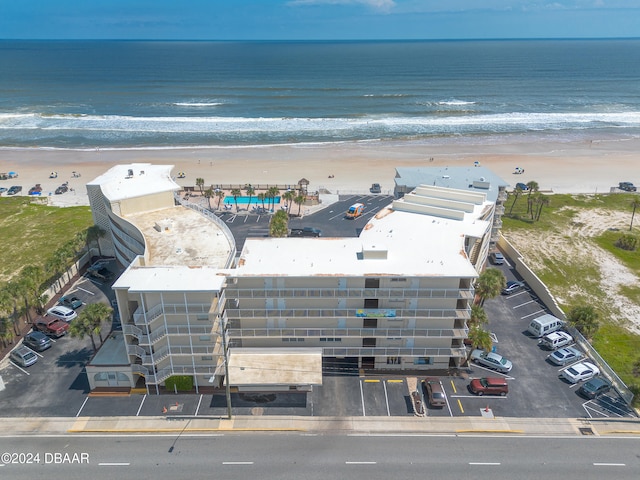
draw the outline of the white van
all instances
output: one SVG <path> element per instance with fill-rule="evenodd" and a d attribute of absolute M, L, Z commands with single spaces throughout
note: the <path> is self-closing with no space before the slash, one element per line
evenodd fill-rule
<path fill-rule="evenodd" d="M 564 325 L 563 321 L 549 314 L 545 314 L 531 321 L 529 325 L 527 330 L 533 337 L 538 338 L 561 329 Z"/>

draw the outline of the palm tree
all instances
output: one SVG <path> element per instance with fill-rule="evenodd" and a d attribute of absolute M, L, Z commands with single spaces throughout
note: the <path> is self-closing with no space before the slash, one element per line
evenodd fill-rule
<path fill-rule="evenodd" d="M 3 290 L 5 290 L 12 303 L 12 312 L 10 316 L 12 319 L 14 326 L 14 331 L 17 335 L 19 332 L 19 324 L 21 316 L 21 311 L 19 307 L 19 300 L 23 295 L 24 286 L 16 279 L 7 283 L 3 286 Z"/>
<path fill-rule="evenodd" d="M 220 204 L 222 200 L 225 196 L 225 192 L 223 190 L 217 189 L 215 191 L 215 196 L 216 196 L 218 200 L 217 208 L 219 211 L 220 207 Z"/>
<path fill-rule="evenodd" d="M 70 336 L 76 338 L 82 338 L 89 336 L 91 340 L 94 352 L 98 350 L 95 342 L 94 335 L 98 335 L 102 344 L 103 340 L 101 333 L 102 324 L 111 318 L 113 310 L 110 306 L 102 303 L 88 304 L 79 315 L 70 325 L 69 332 Z"/>
<path fill-rule="evenodd" d="M 197 187 L 200 189 L 201 195 L 203 192 L 203 190 L 205 182 L 203 178 L 198 177 L 195 182 Z"/>
<path fill-rule="evenodd" d="M 531 181 L 526 184 L 528 188 L 528 208 L 527 213 L 531 213 L 533 218 L 532 198 L 531 197 L 533 192 L 538 192 L 539 188 L 539 184 L 535 181 Z"/>
<path fill-rule="evenodd" d="M 270 223 L 270 237 L 286 237 L 288 232 L 288 214 L 283 210 L 278 210 L 272 217 Z"/>
<path fill-rule="evenodd" d="M 307 198 L 303 195 L 299 195 L 295 197 L 293 201 L 298 205 L 298 216 L 300 216 L 301 212 L 301 207 L 304 203 L 306 199 Z"/>
<path fill-rule="evenodd" d="M 474 327 L 482 325 L 488 323 L 488 317 L 483 307 L 479 305 L 472 305 L 470 315 L 469 323 L 469 327 Z"/>
<path fill-rule="evenodd" d="M 630 205 L 633 208 L 632 215 L 630 226 L 630 231 L 632 231 L 633 224 L 635 213 L 637 208 L 640 207 L 640 198 L 635 197 L 632 201 Z"/>
<path fill-rule="evenodd" d="M 97 245 L 100 257 L 102 257 L 101 249 L 100 244 L 100 239 L 106 236 L 106 231 L 97 225 L 93 225 L 87 229 L 86 242 L 87 240 L 87 250 L 89 250 L 92 243 L 95 242 Z"/>
<path fill-rule="evenodd" d="M 252 197 L 255 193 L 255 191 L 254 186 L 253 188 L 251 184 L 249 184 L 245 186 L 245 191 L 248 197 L 249 197 L 248 208 L 252 207 L 251 206 L 251 201 Z"/>
<path fill-rule="evenodd" d="M 539 221 L 543 206 L 548 206 L 550 203 L 550 198 L 542 194 L 539 194 L 538 201 L 537 199 L 538 205 L 537 213 L 536 215 L 536 219 L 534 220 Z"/>
<path fill-rule="evenodd" d="M 493 344 L 493 340 L 490 332 L 476 325 L 469 330 L 468 339 L 471 344 L 471 348 L 468 353 L 465 362 L 466 365 L 468 365 L 471 357 L 472 352 L 476 349 L 482 349 L 480 350 L 490 351 Z"/>
<path fill-rule="evenodd" d="M 287 213 L 290 213 L 290 211 L 293 201 L 295 197 L 295 192 L 292 190 L 287 190 L 282 196 L 283 200 L 285 200 L 287 205 Z"/>
<path fill-rule="evenodd" d="M 34 304 L 42 306 L 41 303 L 41 296 L 40 292 L 43 279 L 43 271 L 39 266 L 27 265 L 21 270 L 18 281 L 23 286 L 22 295 L 24 302 L 24 312 L 29 323 L 31 323 L 30 309 Z"/>
<path fill-rule="evenodd" d="M 475 292 L 480 301 L 478 305 L 483 306 L 487 298 L 493 298 L 500 294 L 502 290 L 506 285 L 506 279 L 501 270 L 494 268 L 489 268 L 481 273 L 476 282 Z"/>
<path fill-rule="evenodd" d="M 262 192 L 261 192 L 257 194 L 258 201 L 259 200 L 260 200 L 262 204 L 262 208 L 263 210 L 265 209 L 264 204 L 266 198 L 266 194 Z"/>
<path fill-rule="evenodd" d="M 523 191 L 519 186 L 516 186 L 513 191 L 514 196 L 515 194 L 514 200 L 511 206 L 509 213 L 510 216 L 517 200 L 519 196 Z"/>
<path fill-rule="evenodd" d="M 271 205 L 271 209 L 273 210 L 275 206 L 275 199 L 279 194 L 280 193 L 279 189 L 275 186 L 268 188 L 268 194 L 270 199 Z"/>
<path fill-rule="evenodd" d="M 208 202 L 208 205 L 210 211 L 211 209 L 211 199 L 214 195 L 213 186 L 211 186 L 204 191 L 204 195 Z"/>
<path fill-rule="evenodd" d="M 241 195 L 241 193 L 240 189 L 236 188 L 234 189 L 232 189 L 231 192 L 230 192 L 234 199 L 234 201 L 236 208 L 236 212 L 240 211 L 238 209 L 237 197 Z"/>

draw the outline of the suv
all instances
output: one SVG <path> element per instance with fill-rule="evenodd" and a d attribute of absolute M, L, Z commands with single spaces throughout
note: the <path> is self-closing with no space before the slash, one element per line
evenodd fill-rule
<path fill-rule="evenodd" d="M 379 183 L 373 183 L 371 187 L 370 188 L 370 193 L 375 194 L 381 193 L 381 187 Z"/>
<path fill-rule="evenodd" d="M 40 352 L 45 350 L 51 347 L 51 342 L 50 338 L 43 333 L 39 331 L 33 331 L 24 336 L 23 344 L 27 346 L 33 350 Z"/>
<path fill-rule="evenodd" d="M 508 384 L 506 378 L 492 377 L 482 377 L 484 378 L 474 379 L 470 382 L 469 387 L 470 391 L 475 394 L 481 396 L 485 394 L 499 395 L 504 396 L 508 393 Z"/>
<path fill-rule="evenodd" d="M 573 343 L 573 337 L 567 333 L 561 331 L 557 331 L 546 335 L 542 337 L 542 338 L 539 342 L 542 347 L 553 351 L 557 350 L 557 349 Z"/>
<path fill-rule="evenodd" d="M 22 191 L 22 186 L 11 186 L 7 192 L 7 195 L 15 195 L 20 192 Z"/>
<path fill-rule="evenodd" d="M 625 191 L 629 192 L 633 192 L 637 191 L 637 189 L 632 182 L 620 182 L 619 185 L 619 189 Z"/>
<path fill-rule="evenodd" d="M 64 321 L 69 322 L 77 317 L 77 313 L 71 308 L 64 306 L 55 306 L 48 309 L 46 315 L 50 315 Z"/>
<path fill-rule="evenodd" d="M 291 237 L 321 237 L 322 233 L 320 229 L 315 228 L 311 227 L 305 227 L 301 229 L 299 228 L 292 228 L 289 235 Z"/>
<path fill-rule="evenodd" d="M 69 328 L 69 326 L 67 323 L 63 322 L 56 318 L 40 318 L 35 321 L 33 325 L 34 329 L 47 335 L 56 338 L 58 338 L 65 335 Z"/>
<path fill-rule="evenodd" d="M 446 399 L 440 380 L 436 378 L 432 377 L 427 377 L 424 381 L 424 386 L 426 390 L 428 397 L 429 404 L 433 407 L 444 407 L 446 404 Z"/>
<path fill-rule="evenodd" d="M 23 367 L 27 367 L 37 362 L 38 358 L 36 354 L 28 348 L 23 346 L 17 348 L 10 353 L 10 359 L 15 363 Z"/>

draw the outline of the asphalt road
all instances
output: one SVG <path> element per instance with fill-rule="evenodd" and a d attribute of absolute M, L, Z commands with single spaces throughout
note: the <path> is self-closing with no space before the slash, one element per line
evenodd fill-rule
<path fill-rule="evenodd" d="M 0 439 L 0 468 L 3 478 L 20 479 L 49 478 L 81 479 L 144 478 L 165 479 L 188 478 L 192 479 L 211 478 L 244 480 L 248 478 L 305 480 L 335 478 L 357 480 L 400 478 L 430 478 L 459 480 L 463 478 L 520 479 L 543 478 L 577 480 L 614 477 L 619 480 L 640 478 L 640 459 L 637 454 L 640 439 L 600 437 L 551 438 L 495 436 L 366 435 L 352 436 L 246 433 L 242 434 L 217 434 L 193 436 L 150 434 L 132 437 L 108 436 L 21 437 Z"/>

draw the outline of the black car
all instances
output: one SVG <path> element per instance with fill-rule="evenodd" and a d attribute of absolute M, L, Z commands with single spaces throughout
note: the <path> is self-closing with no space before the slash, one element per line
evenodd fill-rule
<path fill-rule="evenodd" d="M 7 195 L 14 195 L 22 191 L 22 186 L 11 186 L 7 192 Z"/>
<path fill-rule="evenodd" d="M 55 191 L 56 196 L 57 195 L 65 193 L 68 191 L 68 186 L 66 185 L 62 185 L 58 187 L 57 187 Z"/>
<path fill-rule="evenodd" d="M 611 384 L 606 380 L 601 377 L 595 377 L 581 385 L 582 386 L 578 389 L 578 393 L 586 398 L 593 399 L 611 390 Z"/>
<path fill-rule="evenodd" d="M 40 352 L 47 349 L 51 347 L 51 342 L 50 338 L 43 333 L 39 331 L 33 331 L 24 336 L 23 341 L 23 345 L 27 346 L 33 350 Z"/>

